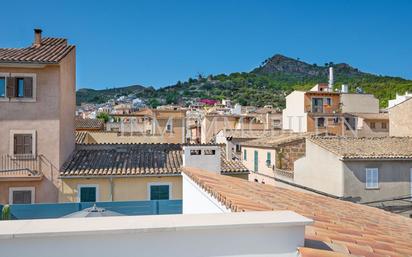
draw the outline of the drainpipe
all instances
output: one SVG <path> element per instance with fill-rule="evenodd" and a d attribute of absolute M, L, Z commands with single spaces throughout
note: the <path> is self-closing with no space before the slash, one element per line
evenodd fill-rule
<path fill-rule="evenodd" d="M 113 178 L 111 177 L 109 178 L 110 188 L 110 201 L 114 202 L 113 201 L 114 197 L 113 196 Z"/>

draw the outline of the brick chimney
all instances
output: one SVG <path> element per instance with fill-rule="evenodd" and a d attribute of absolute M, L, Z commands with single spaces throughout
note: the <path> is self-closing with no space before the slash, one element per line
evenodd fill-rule
<path fill-rule="evenodd" d="M 40 29 L 34 29 L 34 41 L 33 46 L 36 47 L 40 47 L 42 38 L 42 30 Z"/>

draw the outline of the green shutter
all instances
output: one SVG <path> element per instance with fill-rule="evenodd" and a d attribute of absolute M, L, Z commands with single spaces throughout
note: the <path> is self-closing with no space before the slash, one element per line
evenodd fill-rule
<path fill-rule="evenodd" d="M 258 151 L 255 150 L 254 153 L 254 172 L 258 172 Z"/>
<path fill-rule="evenodd" d="M 96 202 L 96 187 L 82 187 L 80 190 L 80 202 Z"/>
<path fill-rule="evenodd" d="M 169 185 L 153 185 L 151 186 L 150 187 L 150 200 L 168 200 L 170 199 L 169 192 Z"/>

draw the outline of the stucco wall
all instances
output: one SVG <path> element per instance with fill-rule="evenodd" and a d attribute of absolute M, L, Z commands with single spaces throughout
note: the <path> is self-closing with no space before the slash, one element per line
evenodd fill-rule
<path fill-rule="evenodd" d="M 182 180 L 181 176 L 142 177 L 112 178 L 113 201 L 148 200 L 148 183 L 170 183 L 172 186 L 172 191 L 171 200 L 182 199 Z M 62 183 L 59 194 L 59 202 L 78 202 L 78 185 L 85 184 L 98 185 L 99 189 L 99 201 L 111 201 L 111 184 L 109 178 L 93 178 L 89 179 L 83 178 L 69 178 L 65 179 L 62 179 Z"/>
<path fill-rule="evenodd" d="M 304 98 L 305 92 L 301 91 L 294 91 L 286 97 L 286 108 L 282 112 L 282 128 L 285 130 L 291 130 L 294 132 L 306 132 L 307 128 L 307 120 L 305 110 L 304 102 Z"/>
<path fill-rule="evenodd" d="M 262 148 L 246 146 L 243 146 L 242 149 L 241 158 L 242 162 L 246 167 L 249 170 L 253 172 L 254 170 L 254 151 L 258 151 L 258 172 L 269 176 L 274 176 L 274 173 L 272 167 L 275 163 L 276 157 L 276 150 L 271 148 Z M 269 151 L 271 154 L 271 164 L 268 168 L 267 164 L 266 166 L 267 154 Z M 248 159 L 244 160 L 244 150 L 246 150 L 247 154 L 247 158 Z"/>
<path fill-rule="evenodd" d="M 355 202 L 364 202 L 373 201 L 397 197 L 412 194 L 411 175 L 410 171 L 412 167 L 412 161 L 355 161 L 349 162 L 345 161 L 343 166 L 344 170 L 345 191 L 344 192 L 345 197 L 353 197 Z M 365 189 L 366 181 L 366 168 L 378 168 L 379 178 L 379 189 Z"/>
<path fill-rule="evenodd" d="M 344 187 L 343 164 L 336 155 L 307 140 L 306 143 L 306 156 L 295 161 L 294 179 L 294 183 L 320 191 L 336 196 L 340 197 L 344 195 Z"/>
<path fill-rule="evenodd" d="M 379 101 L 374 95 L 368 94 L 363 94 L 343 93 L 342 95 L 341 93 L 342 111 L 344 113 L 379 113 Z"/>
<path fill-rule="evenodd" d="M 410 99 L 409 99 L 400 104 L 393 107 L 389 109 L 389 132 L 390 136 L 412 136 L 412 100 Z"/>

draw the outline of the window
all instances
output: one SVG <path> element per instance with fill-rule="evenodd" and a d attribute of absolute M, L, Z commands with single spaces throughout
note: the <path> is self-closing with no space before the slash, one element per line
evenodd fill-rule
<path fill-rule="evenodd" d="M 0 97 L 5 97 L 6 95 L 6 88 L 5 77 L 0 77 Z"/>
<path fill-rule="evenodd" d="M 24 97 L 24 78 L 18 78 L 16 79 L 16 83 L 17 87 L 16 88 L 17 92 L 16 96 L 19 97 Z"/>
<path fill-rule="evenodd" d="M 266 163 L 267 167 L 270 167 L 271 163 L 271 153 L 269 152 L 267 152 L 267 156 Z"/>
<path fill-rule="evenodd" d="M 244 149 L 243 154 L 243 158 L 246 162 L 247 158 L 247 153 L 246 149 Z"/>
<path fill-rule="evenodd" d="M 0 82 L 0 98 L 2 94 L 13 101 L 34 101 L 36 93 L 36 74 L 30 73 L 12 73 L 11 75 L 7 74 L 7 76 L 0 74 L 0 78 L 3 80 Z"/>
<path fill-rule="evenodd" d="M 318 128 L 324 128 L 325 126 L 325 118 L 321 117 L 322 118 L 316 118 L 316 124 Z"/>
<path fill-rule="evenodd" d="M 370 127 L 371 129 L 375 129 L 376 125 L 375 126 L 375 122 L 370 122 Z"/>
<path fill-rule="evenodd" d="M 78 188 L 78 196 L 79 202 L 97 202 L 98 200 L 98 185 L 79 185 Z"/>
<path fill-rule="evenodd" d="M 255 150 L 254 153 L 254 172 L 257 172 L 258 170 L 258 151 Z"/>
<path fill-rule="evenodd" d="M 387 129 L 387 123 L 386 122 L 382 122 L 382 127 L 381 125 L 382 129 Z"/>
<path fill-rule="evenodd" d="M 169 184 L 150 184 L 149 187 L 149 199 L 152 200 L 169 200 L 170 198 L 171 185 Z"/>
<path fill-rule="evenodd" d="M 34 203 L 35 195 L 35 188 L 33 187 L 17 187 L 13 188 L 9 188 L 9 204 L 30 204 Z"/>
<path fill-rule="evenodd" d="M 368 189 L 372 189 L 379 188 L 378 177 L 379 177 L 378 168 L 367 168 L 366 171 L 366 188 Z"/>
<path fill-rule="evenodd" d="M 166 131 L 168 132 L 172 132 L 173 128 L 173 121 L 172 120 L 168 120 L 167 124 L 166 125 Z"/>
<path fill-rule="evenodd" d="M 331 106 L 332 106 L 332 99 L 330 98 L 326 98 L 326 105 Z"/>
<path fill-rule="evenodd" d="M 190 150 L 190 155 L 201 155 L 201 150 Z"/>
<path fill-rule="evenodd" d="M 207 149 L 205 151 L 204 149 L 204 154 L 207 155 L 215 155 L 216 153 L 216 151 L 215 150 Z"/>
<path fill-rule="evenodd" d="M 13 151 L 14 155 L 32 155 L 33 153 L 33 139 L 32 134 L 14 134 L 14 149 Z"/>
<path fill-rule="evenodd" d="M 236 144 L 236 148 L 235 148 L 237 153 L 240 153 L 241 151 L 241 145 L 240 144 Z"/>

